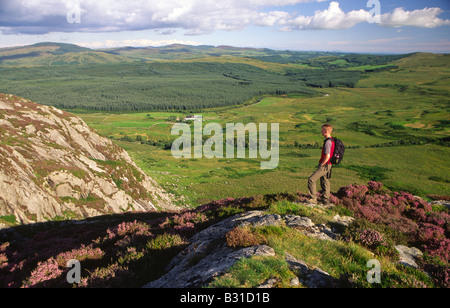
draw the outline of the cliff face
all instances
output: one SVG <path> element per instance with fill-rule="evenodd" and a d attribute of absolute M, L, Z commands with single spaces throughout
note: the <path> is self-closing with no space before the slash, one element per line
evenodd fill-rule
<path fill-rule="evenodd" d="M 58 219 L 85 218 L 99 215 L 129 211 L 142 211 L 166 209 L 176 209 L 170 196 L 159 187 L 157 183 L 136 166 L 127 153 L 108 139 L 100 136 L 90 129 L 80 118 L 53 107 L 39 105 L 28 100 L 6 94 L 0 94 L 0 217 L 8 217 L 7 221 L 19 223 L 27 223 Z"/>

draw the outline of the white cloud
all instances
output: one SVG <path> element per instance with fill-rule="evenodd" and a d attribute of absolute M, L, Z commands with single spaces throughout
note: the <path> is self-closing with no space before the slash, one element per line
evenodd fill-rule
<path fill-rule="evenodd" d="M 391 13 L 386 13 L 381 16 L 381 25 L 387 27 L 396 27 L 409 26 L 425 28 L 434 28 L 447 25 L 450 25 L 450 20 L 448 19 L 445 20 L 437 17 L 439 15 L 444 11 L 439 8 L 436 7 L 432 8 L 427 8 L 420 10 L 406 11 L 402 8 L 397 8 Z"/>
<path fill-rule="evenodd" d="M 351 28 L 360 23 L 367 22 L 371 15 L 369 11 L 361 10 L 345 13 L 340 7 L 338 2 L 334 1 L 330 3 L 328 9 L 322 11 L 318 10 L 313 16 L 298 16 L 288 21 L 281 30 L 286 31 L 317 29 L 334 29 L 334 30 Z M 397 8 L 391 13 L 386 13 L 382 15 L 380 25 L 386 27 L 397 27 L 408 26 L 424 28 L 433 28 L 450 25 L 450 19 L 442 19 L 437 16 L 444 12 L 442 9 L 436 7 L 434 8 L 427 8 L 420 10 L 406 11 L 402 8 Z"/>
<path fill-rule="evenodd" d="M 261 26 L 266 26 L 270 27 L 281 24 L 285 24 L 290 17 L 290 15 L 288 12 L 280 11 L 271 11 L 273 12 L 265 13 L 261 13 L 259 14 L 259 18 L 255 23 L 256 25 Z"/>
<path fill-rule="evenodd" d="M 315 12 L 314 16 L 299 16 L 294 19 L 290 20 L 282 30 L 287 31 L 310 29 L 347 29 L 353 27 L 357 24 L 362 22 L 366 22 L 370 14 L 368 11 L 363 10 L 353 11 L 346 13 L 341 9 L 338 2 L 333 1 L 326 10 L 321 11 L 319 10 Z"/>

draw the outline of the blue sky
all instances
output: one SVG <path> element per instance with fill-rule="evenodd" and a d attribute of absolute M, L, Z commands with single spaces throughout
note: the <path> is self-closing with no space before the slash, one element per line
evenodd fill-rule
<path fill-rule="evenodd" d="M 45 41 L 72 43 L 92 48 L 101 48 L 125 46 L 161 46 L 176 43 L 196 45 L 229 45 L 241 47 L 262 47 L 283 50 L 306 50 L 385 53 L 430 52 L 450 52 L 450 0 L 405 1 L 391 0 L 253 0 L 170 0 L 159 1 L 145 0 L 0 0 L 0 47 L 20 46 Z"/>

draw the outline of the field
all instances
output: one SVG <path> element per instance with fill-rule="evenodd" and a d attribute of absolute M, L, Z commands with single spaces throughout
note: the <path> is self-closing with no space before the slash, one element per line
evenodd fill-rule
<path fill-rule="evenodd" d="M 450 195 L 450 154 L 448 139 L 450 133 L 449 90 L 450 63 L 448 55 L 417 54 L 393 62 L 396 68 L 363 74 L 355 88 L 329 88 L 317 90 L 321 95 L 268 95 L 248 106 L 214 108 L 201 111 L 205 123 L 214 122 L 225 127 L 225 123 L 280 123 L 280 164 L 275 170 L 260 170 L 261 159 L 206 159 L 176 159 L 171 156 L 170 144 L 178 136 L 171 136 L 170 131 L 177 118 L 184 118 L 187 113 L 155 112 L 131 113 L 78 113 L 85 121 L 103 135 L 110 137 L 127 150 L 140 166 L 166 189 L 181 198 L 180 202 L 194 206 L 226 197 L 241 197 L 261 194 L 306 191 L 307 179 L 317 165 L 322 141 L 320 126 L 327 121 L 335 126 L 334 135 L 342 139 L 347 147 L 343 163 L 333 170 L 332 191 L 352 183 L 365 183 L 370 180 L 380 181 L 393 190 L 405 190 L 423 197 L 430 194 Z"/>

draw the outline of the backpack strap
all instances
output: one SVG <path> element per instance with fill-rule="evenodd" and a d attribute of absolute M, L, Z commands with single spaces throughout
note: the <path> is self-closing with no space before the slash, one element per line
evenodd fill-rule
<path fill-rule="evenodd" d="M 327 138 L 324 140 L 323 147 L 327 141 L 330 140 L 333 142 L 335 142 L 334 138 L 332 137 L 328 137 L 330 138 Z"/>

